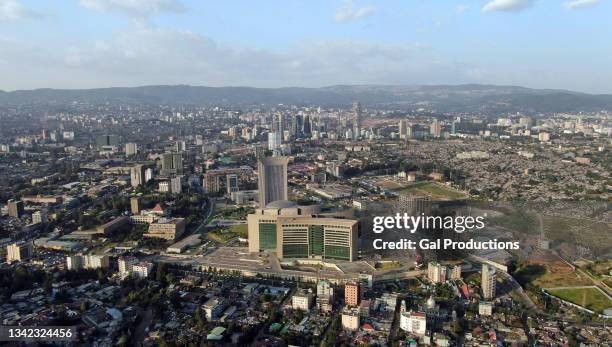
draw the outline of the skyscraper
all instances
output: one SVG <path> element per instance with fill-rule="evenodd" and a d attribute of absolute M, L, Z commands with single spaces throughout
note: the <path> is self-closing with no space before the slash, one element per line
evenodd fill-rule
<path fill-rule="evenodd" d="M 408 135 L 407 137 L 408 129 L 407 131 L 408 125 L 406 120 L 400 120 L 398 126 L 399 135 L 400 139 L 407 139 Z"/>
<path fill-rule="evenodd" d="M 272 151 L 274 157 L 275 156 L 280 156 L 280 152 L 281 146 L 282 141 L 281 132 L 271 132 L 269 133 L 268 134 L 268 150 Z"/>
<path fill-rule="evenodd" d="M 496 292 L 496 270 L 488 265 L 483 263 L 482 268 L 482 276 L 481 283 L 483 294 L 483 298 L 489 300 L 495 298 Z"/>
<path fill-rule="evenodd" d="M 139 197 L 132 197 L 130 200 L 131 210 L 132 214 L 136 215 L 141 213 L 141 198 Z"/>
<path fill-rule="evenodd" d="M 288 200 L 287 183 L 287 175 L 288 157 L 268 157 L 266 158 L 261 158 L 258 162 L 258 178 L 259 200 L 260 205 L 262 208 L 272 201 L 283 200 Z"/>
<path fill-rule="evenodd" d="M 164 153 L 162 157 L 162 165 L 161 174 L 165 176 L 175 174 L 183 174 L 183 163 L 181 153 Z"/>
<path fill-rule="evenodd" d="M 126 143 L 125 148 L 125 152 L 126 156 L 131 156 L 136 155 L 138 150 L 137 148 L 137 144 L 135 143 Z"/>
<path fill-rule="evenodd" d="M 436 138 L 440 138 L 441 136 L 441 129 L 442 131 L 441 123 L 436 119 L 434 119 L 430 126 L 430 135 Z"/>
<path fill-rule="evenodd" d="M 312 130 L 311 127 L 311 123 L 309 115 L 307 115 L 304 117 L 303 126 L 303 133 L 305 137 L 309 138 L 311 135 Z"/>
<path fill-rule="evenodd" d="M 137 165 L 131 168 L 131 186 L 134 187 L 138 187 L 139 185 L 143 185 L 145 182 L 145 169 L 144 165 Z"/>
<path fill-rule="evenodd" d="M 16 201 L 12 199 L 9 199 L 7 203 L 9 216 L 17 218 L 21 218 L 24 212 L 24 206 L 23 201 Z"/>
<path fill-rule="evenodd" d="M 361 116 L 362 110 L 361 105 L 359 102 L 355 102 L 354 104 L 353 102 L 353 139 L 359 139 L 361 134 Z"/>

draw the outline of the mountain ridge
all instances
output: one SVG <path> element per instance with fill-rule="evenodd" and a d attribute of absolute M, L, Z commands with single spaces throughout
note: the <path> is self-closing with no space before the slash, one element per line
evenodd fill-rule
<path fill-rule="evenodd" d="M 155 85 L 131 87 L 113 87 L 82 89 L 65 89 L 43 88 L 30 90 L 0 91 L 0 106 L 36 104 L 66 104 L 74 102 L 102 103 L 117 102 L 140 104 L 182 104 L 189 105 L 219 104 L 236 105 L 283 104 L 337 106 L 346 106 L 358 100 L 367 106 L 384 106 L 411 109 L 420 107 L 445 112 L 490 112 L 494 113 L 515 112 L 568 112 L 612 110 L 612 94 L 591 94 L 560 89 L 536 89 L 518 86 L 506 86 L 482 84 L 444 85 L 337 85 L 316 88 L 302 87 L 263 88 L 243 86 L 212 87 L 181 85 Z"/>

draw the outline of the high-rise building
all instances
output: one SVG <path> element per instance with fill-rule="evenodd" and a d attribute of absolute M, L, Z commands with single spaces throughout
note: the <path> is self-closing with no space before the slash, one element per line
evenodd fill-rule
<path fill-rule="evenodd" d="M 428 265 L 428 279 L 433 283 L 444 283 L 446 280 L 447 267 L 443 265 L 436 262 L 430 262 Z"/>
<path fill-rule="evenodd" d="M 532 118 L 528 117 L 521 117 L 519 120 L 519 124 L 527 129 L 529 129 L 533 126 L 533 122 Z"/>
<path fill-rule="evenodd" d="M 440 122 L 436 119 L 434 119 L 431 124 L 430 127 L 430 134 L 435 138 L 440 138 L 441 136 L 442 127 Z"/>
<path fill-rule="evenodd" d="M 183 176 L 177 176 L 170 179 L 170 192 L 173 194 L 179 194 L 182 192 Z"/>
<path fill-rule="evenodd" d="M 178 174 L 183 174 L 183 162 L 181 153 L 164 153 L 162 156 L 162 165 L 161 174 L 165 176 L 173 175 Z"/>
<path fill-rule="evenodd" d="M 6 260 L 9 264 L 14 261 L 23 261 L 31 258 L 33 254 L 33 246 L 31 242 L 24 242 L 22 241 L 20 242 L 13 243 L 7 246 L 7 253 Z"/>
<path fill-rule="evenodd" d="M 126 143 L 125 148 L 125 152 L 126 156 L 132 156 L 137 154 L 138 152 L 137 144 L 135 143 Z"/>
<path fill-rule="evenodd" d="M 47 211 L 43 209 L 44 210 L 37 211 L 32 214 L 32 220 L 33 224 L 44 224 L 48 222 Z"/>
<path fill-rule="evenodd" d="M 282 136 L 281 132 L 272 132 L 268 133 L 268 150 L 272 151 L 274 157 L 279 156 L 280 156 L 281 152 Z"/>
<path fill-rule="evenodd" d="M 359 305 L 361 298 L 361 284 L 358 282 L 350 282 L 345 285 L 345 304 L 350 307 L 356 307 Z"/>
<path fill-rule="evenodd" d="M 238 175 L 236 174 L 228 174 L 226 177 L 227 182 L 226 187 L 227 185 L 227 195 L 231 196 L 232 191 L 233 192 L 237 192 L 239 190 L 239 186 L 238 181 L 239 183 Z"/>
<path fill-rule="evenodd" d="M 408 124 L 407 120 L 400 120 L 398 125 L 399 129 L 398 128 L 400 140 L 401 139 L 408 139 Z"/>
<path fill-rule="evenodd" d="M 260 207 L 264 208 L 268 203 L 279 200 L 288 200 L 287 176 L 288 158 L 286 157 L 268 157 L 266 158 L 261 158 L 258 162 L 258 181 L 259 199 Z"/>
<path fill-rule="evenodd" d="M 132 197 L 130 200 L 131 209 L 131 213 L 135 215 L 136 215 L 140 214 L 141 210 L 141 198 L 139 197 Z"/>
<path fill-rule="evenodd" d="M 139 185 L 143 185 L 145 182 L 145 166 L 143 165 L 137 165 L 132 167 L 130 172 L 131 184 L 132 187 L 138 187 Z"/>
<path fill-rule="evenodd" d="M 24 205 L 23 201 L 19 200 L 18 201 L 11 199 L 7 201 L 9 216 L 17 218 L 21 218 L 21 217 L 24 213 Z"/>
<path fill-rule="evenodd" d="M 96 145 L 99 149 L 103 149 L 106 147 L 116 147 L 120 144 L 120 140 L 119 136 L 115 135 L 110 135 L 106 134 L 104 135 L 100 135 L 96 137 Z"/>
<path fill-rule="evenodd" d="M 353 139 L 359 139 L 361 135 L 361 123 L 362 111 L 361 104 L 358 102 L 354 102 L 353 105 Z"/>
<path fill-rule="evenodd" d="M 312 126 L 310 119 L 310 116 L 308 115 L 307 114 L 304 118 L 303 123 L 303 127 L 302 131 L 303 135 L 307 138 L 311 138 Z"/>
<path fill-rule="evenodd" d="M 496 294 L 496 269 L 486 264 L 482 264 L 482 274 L 481 285 L 483 293 L 483 298 L 487 300 L 494 299 Z"/>
<path fill-rule="evenodd" d="M 145 171 L 145 182 L 146 182 L 150 181 L 153 177 L 153 169 L 151 168 L 147 168 Z"/>

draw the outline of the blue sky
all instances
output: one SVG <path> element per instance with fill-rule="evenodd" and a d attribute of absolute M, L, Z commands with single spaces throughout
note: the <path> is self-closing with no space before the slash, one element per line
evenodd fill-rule
<path fill-rule="evenodd" d="M 264 87 L 299 86 L 314 87 L 338 84 L 447 84 L 482 83 L 565 89 L 597 93 L 612 93 L 612 0 L 411 0 L 380 1 L 352 0 L 217 1 L 159 0 L 0 0 L 0 89 L 7 90 L 40 88 L 82 88 L 160 84 L 184 84 L 218 86 L 234 85 Z"/>

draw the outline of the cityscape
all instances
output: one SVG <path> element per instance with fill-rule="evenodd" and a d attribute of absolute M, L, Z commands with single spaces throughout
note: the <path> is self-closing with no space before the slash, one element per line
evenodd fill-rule
<path fill-rule="evenodd" d="M 121 56 L 101 40 L 94 44 L 104 59 L 81 56 L 85 49 L 71 47 L 66 67 L 9 45 L 7 51 L 19 51 L 40 65 L 22 72 L 12 54 L 0 58 L 0 72 L 8 76 L 0 91 L 0 344 L 10 346 L 482 346 L 612 346 L 612 94 L 599 91 L 606 85 L 575 80 L 584 92 L 573 92 L 551 62 L 549 73 L 529 77 L 524 84 L 459 79 L 439 61 L 449 83 L 369 78 L 369 74 L 397 68 L 399 79 L 408 78 L 402 65 L 393 66 L 397 52 L 369 61 L 374 70 L 364 68 L 358 56 L 320 55 L 336 64 L 362 66 L 341 72 L 308 60 L 285 62 L 262 47 L 244 51 L 200 38 L 195 25 L 172 68 L 166 67 L 167 46 L 149 52 L 138 46 L 140 40 L 123 39 L 134 48 Z M 164 32 L 176 16 L 184 16 L 186 27 L 201 4 L 176 1 L 81 1 L 76 5 L 57 4 L 57 15 L 16 0 L 0 0 L 0 22 L 17 41 L 18 21 L 46 21 L 53 36 L 64 32 L 54 22 L 77 7 L 93 26 L 118 21 L 141 32 Z M 389 12 L 373 4 L 341 1 L 326 25 L 362 25 L 351 30 L 376 32 Z M 474 5 L 452 5 L 453 15 L 524 15 L 545 5 L 536 1 L 490 0 Z M 595 0 L 570 0 L 559 6 L 564 15 L 610 5 Z M 203 44 L 221 57 L 196 50 L 199 61 L 191 61 L 189 47 Z M 74 37 L 98 35 L 85 23 L 85 33 L 71 33 Z M 268 40 L 294 35 L 274 29 Z M 184 73 L 182 64 L 193 64 L 193 76 Z M 140 70 L 129 58 L 151 64 Z M 257 78 L 270 73 L 270 85 Z M 168 42 L 182 41 L 166 33 Z"/>

